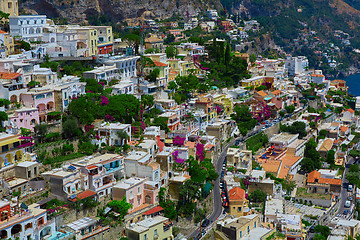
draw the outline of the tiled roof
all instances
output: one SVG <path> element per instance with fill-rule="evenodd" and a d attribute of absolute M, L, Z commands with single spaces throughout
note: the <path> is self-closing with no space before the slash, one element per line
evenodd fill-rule
<path fill-rule="evenodd" d="M 282 93 L 280 90 L 276 90 L 270 93 L 274 94 L 272 95 L 278 95 Z"/>
<path fill-rule="evenodd" d="M 155 66 L 160 67 L 165 67 L 169 65 L 161 62 L 155 61 L 153 61 L 155 65 Z"/>
<path fill-rule="evenodd" d="M 348 112 L 352 113 L 356 112 L 352 109 L 347 109 Z"/>
<path fill-rule="evenodd" d="M 0 34 L 7 34 L 7 32 L 0 30 Z"/>
<path fill-rule="evenodd" d="M 0 72 L 0 73 L 0 79 L 14 79 L 20 76 L 22 75 L 19 73 L 2 72 Z"/>
<path fill-rule="evenodd" d="M 143 213 L 143 215 L 150 215 L 164 210 L 163 209 L 161 206 L 157 206 Z"/>
<path fill-rule="evenodd" d="M 245 200 L 245 190 L 244 190 L 239 187 L 236 187 L 232 188 L 229 192 L 229 199 L 232 200 Z"/>
<path fill-rule="evenodd" d="M 326 138 L 319 149 L 319 151 L 326 151 L 326 152 L 331 150 L 331 149 L 333 145 L 333 140 L 332 140 L 328 138 L 327 140 Z"/>
<path fill-rule="evenodd" d="M 315 181 L 317 178 L 319 184 L 325 184 L 336 185 L 340 185 L 342 184 L 342 180 L 340 179 L 322 178 L 321 179 L 321 175 L 318 171 L 314 170 L 308 174 L 307 183 L 316 183 Z"/>
<path fill-rule="evenodd" d="M 314 183 L 315 181 L 315 179 L 320 179 L 321 175 L 318 171 L 315 170 L 311 172 L 308 174 L 307 182 L 310 183 Z"/>
<path fill-rule="evenodd" d="M 76 198 L 69 200 L 73 202 L 80 200 L 96 195 L 96 192 L 89 190 L 87 190 L 77 195 Z"/>
<path fill-rule="evenodd" d="M 346 132 L 348 129 L 349 128 L 345 126 L 341 126 L 340 129 L 341 132 Z"/>
<path fill-rule="evenodd" d="M 277 173 L 280 167 L 281 163 L 281 161 L 274 160 L 271 160 L 267 161 L 263 161 L 261 165 L 266 172 L 275 173 Z"/>
<path fill-rule="evenodd" d="M 259 91 L 256 93 L 263 97 L 267 96 L 268 94 L 263 91 Z"/>

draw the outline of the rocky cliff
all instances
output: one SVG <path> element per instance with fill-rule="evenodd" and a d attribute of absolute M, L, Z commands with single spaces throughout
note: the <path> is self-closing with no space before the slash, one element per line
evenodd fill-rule
<path fill-rule="evenodd" d="M 46 14 L 49 18 L 54 18 L 58 17 L 67 18 L 70 23 L 85 23 L 87 18 L 91 17 L 105 15 L 113 21 L 118 22 L 130 18 L 135 18 L 142 17 L 145 15 L 149 15 L 155 18 L 163 18 L 172 16 L 174 14 L 186 16 L 188 12 L 190 15 L 200 10 L 205 10 L 209 8 L 222 9 L 222 6 L 219 0 L 20 0 L 20 10 L 24 13 L 31 13 Z"/>

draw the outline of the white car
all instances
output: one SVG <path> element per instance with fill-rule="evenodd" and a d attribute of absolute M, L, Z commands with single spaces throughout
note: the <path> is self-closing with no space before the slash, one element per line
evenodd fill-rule
<path fill-rule="evenodd" d="M 348 200 L 347 200 L 344 205 L 344 207 L 349 208 L 351 206 L 351 202 Z"/>

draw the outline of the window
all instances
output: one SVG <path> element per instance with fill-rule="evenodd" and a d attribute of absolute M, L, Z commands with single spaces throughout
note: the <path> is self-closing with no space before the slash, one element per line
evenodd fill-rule
<path fill-rule="evenodd" d="M 133 195 L 133 192 L 131 190 L 129 194 L 130 196 L 131 199 Z"/>
<path fill-rule="evenodd" d="M 248 234 L 250 231 L 250 227 L 248 225 L 247 230 Z"/>
<path fill-rule="evenodd" d="M 154 237 L 157 237 L 157 229 L 155 229 L 154 232 Z"/>
<path fill-rule="evenodd" d="M 12 3 L 10 2 L 8 2 L 8 7 L 9 9 L 12 8 Z"/>
<path fill-rule="evenodd" d="M 242 231 L 240 231 L 240 239 L 242 236 Z"/>
<path fill-rule="evenodd" d="M 140 185 L 137 190 L 138 192 L 139 194 L 140 192 Z"/>
<path fill-rule="evenodd" d="M 254 228 L 256 228 L 256 220 L 254 223 Z"/>
<path fill-rule="evenodd" d="M 144 234 L 144 238 L 142 239 L 147 240 L 147 234 Z"/>
<path fill-rule="evenodd" d="M 238 207 L 238 212 L 241 212 L 242 210 L 242 208 L 240 207 Z"/>

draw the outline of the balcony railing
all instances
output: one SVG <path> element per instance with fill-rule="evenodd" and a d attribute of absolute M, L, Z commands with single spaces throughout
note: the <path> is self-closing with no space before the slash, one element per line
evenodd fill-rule
<path fill-rule="evenodd" d="M 35 227 L 35 230 L 40 230 L 47 226 L 48 226 L 55 222 L 55 219 L 50 219 L 52 220 L 49 220 L 45 223 L 42 224 Z"/>

